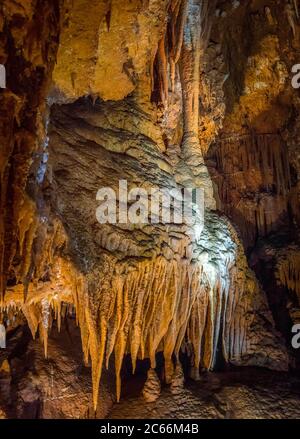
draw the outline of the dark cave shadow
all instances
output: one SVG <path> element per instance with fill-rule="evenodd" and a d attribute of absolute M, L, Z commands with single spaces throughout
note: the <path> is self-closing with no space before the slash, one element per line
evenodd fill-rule
<path fill-rule="evenodd" d="M 8 332 L 7 339 L 9 348 L 5 349 L 1 356 L 0 360 L 8 359 L 10 366 L 13 359 L 20 361 L 21 357 L 26 354 L 29 343 L 32 339 L 30 331 L 27 326 L 21 327 L 19 326 Z M 6 415 L 6 417 L 12 419 L 17 417 L 17 409 L 16 405 L 17 397 L 17 385 L 18 381 L 16 372 L 13 367 L 8 378 L 0 379 L 0 387 L 2 392 L 3 403 L 0 402 L 0 407 Z M 4 386 L 4 392 L 3 389 L 3 384 Z"/>

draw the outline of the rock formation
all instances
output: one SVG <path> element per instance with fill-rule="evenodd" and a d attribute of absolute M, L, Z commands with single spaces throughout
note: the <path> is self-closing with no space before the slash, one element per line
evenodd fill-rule
<path fill-rule="evenodd" d="M 0 400 L 0 416 L 14 417 L 75 417 L 106 416 L 114 399 L 120 402 L 122 389 L 128 378 L 124 369 L 134 372 L 145 366 L 148 377 L 142 391 L 145 400 L 152 403 L 160 398 L 161 387 L 168 385 L 174 397 L 185 395 L 185 379 L 201 380 L 204 372 L 242 366 L 258 366 L 282 373 L 297 365 L 297 356 L 290 348 L 291 327 L 300 317 L 299 181 L 299 98 L 291 83 L 291 71 L 299 53 L 299 11 L 297 1 L 287 3 L 289 13 L 283 26 L 281 8 L 275 0 L 266 7 L 263 1 L 148 0 L 99 0 L 15 1 L 5 0 L 0 10 L 0 61 L 7 70 L 7 88 L 0 91 L 0 172 L 0 286 L 0 389 L 5 389 Z M 185 190 L 199 188 L 204 197 L 201 207 L 191 198 L 195 222 L 177 221 L 175 201 L 168 222 L 161 219 L 166 209 L 166 199 L 158 199 L 155 216 L 142 215 L 141 203 L 133 225 L 123 208 L 120 181 L 126 181 L 128 191 L 137 188 L 154 210 L 154 203 L 146 194 L 165 191 L 181 200 Z M 97 212 L 101 199 L 98 192 L 103 187 L 115 192 L 118 221 L 100 224 Z M 34 377 L 18 364 L 21 357 L 31 362 L 25 351 L 34 352 L 39 376 Z M 75 386 L 69 384 L 82 354 L 84 363 L 79 370 L 91 367 L 91 384 L 83 372 L 78 372 Z M 85 385 L 88 389 L 79 405 L 67 401 L 64 395 L 81 394 Z M 64 359 L 60 361 L 56 352 L 65 352 L 72 365 L 63 377 Z M 59 371 L 56 385 L 46 390 L 54 369 Z M 80 339 L 77 349 L 68 348 L 66 338 Z M 27 328 L 43 345 L 43 360 L 38 341 L 29 340 Z M 127 207 L 133 212 L 133 200 L 126 200 Z M 58 389 L 73 387 L 63 395 Z"/>

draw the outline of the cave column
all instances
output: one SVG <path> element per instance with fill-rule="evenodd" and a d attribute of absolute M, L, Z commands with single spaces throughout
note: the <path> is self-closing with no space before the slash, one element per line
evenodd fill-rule
<path fill-rule="evenodd" d="M 184 39 L 183 43 L 180 67 L 183 101 L 183 117 L 184 131 L 182 147 L 184 153 L 188 153 L 191 146 L 199 147 L 198 125 L 199 111 L 200 60 L 201 40 L 201 8 L 199 0 L 189 0 L 189 11 L 184 33 Z"/>
<path fill-rule="evenodd" d="M 180 165 L 177 171 L 183 177 L 177 181 L 185 186 L 201 188 L 204 190 L 205 198 L 205 206 L 210 209 L 216 209 L 216 204 L 212 181 L 204 161 L 199 139 L 199 109 L 200 87 L 200 63 L 209 37 L 211 24 L 211 17 L 215 8 L 215 1 L 213 0 L 209 3 L 204 0 L 189 0 L 187 18 L 184 30 L 183 40 L 180 63 L 180 76 L 182 89 L 183 109 L 183 136 L 181 148 L 183 161 Z M 189 178 L 185 177 L 189 174 Z"/>

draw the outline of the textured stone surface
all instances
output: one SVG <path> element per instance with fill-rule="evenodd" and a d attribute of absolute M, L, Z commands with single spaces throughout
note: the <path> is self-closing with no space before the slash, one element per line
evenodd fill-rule
<path fill-rule="evenodd" d="M 114 392 L 114 383 L 112 375 L 105 373 L 102 380 L 102 387 L 97 414 L 94 413 L 92 401 L 92 391 L 91 372 L 89 367 L 84 366 L 79 330 L 75 327 L 74 320 L 69 317 L 64 323 L 60 333 L 54 327 L 48 342 L 48 358 L 44 359 L 44 352 L 42 344 L 37 340 L 33 341 L 30 334 L 19 329 L 15 335 L 10 338 L 10 346 L 13 346 L 13 350 L 6 353 L 7 359 L 0 358 L 2 365 L 0 369 L 0 406 L 4 417 L 14 417 L 26 419 L 37 418 L 47 419 L 52 418 L 87 418 L 96 416 L 100 418 L 105 417 L 115 399 Z"/>
<path fill-rule="evenodd" d="M 7 279 L 11 278 L 26 283 L 29 268 L 27 248 L 31 247 L 33 236 L 29 231 L 29 225 L 35 222 L 34 214 L 35 208 L 24 193 L 30 174 L 30 169 L 36 154 L 41 153 L 40 148 L 44 133 L 44 121 L 45 99 L 55 59 L 58 42 L 59 16 L 59 1 L 31 1 L 21 2 L 8 1 L 1 2 L 0 13 L 0 63 L 6 65 L 7 88 L 2 90 L 0 96 L 0 139 L 1 143 L 0 172 L 1 191 L 0 208 L 0 285 L 1 296 L 5 289 Z M 22 223 L 22 213 L 26 209 L 27 219 Z M 23 267 L 18 266 L 23 258 Z"/>
<path fill-rule="evenodd" d="M 152 403 L 145 403 L 142 398 L 131 393 L 121 403 L 114 406 L 108 417 L 112 419 L 233 419 L 298 419 L 300 414 L 299 403 L 300 395 L 299 378 L 285 376 L 250 370 L 232 373 L 217 374 L 213 373 L 203 377 L 199 383 L 188 383 L 180 393 L 175 395 L 168 389 L 163 389 L 160 398 Z M 134 388 L 133 381 L 130 386 Z"/>
<path fill-rule="evenodd" d="M 94 0 L 87 8 L 84 0 L 64 1 L 64 26 L 57 58 L 57 64 L 54 71 L 54 84 L 64 98 L 73 100 L 85 95 L 90 95 L 107 100 L 121 100 L 134 91 L 141 80 L 146 82 L 146 91 L 151 81 L 151 66 L 157 50 L 158 42 L 164 29 L 168 2 L 164 0 L 114 0 L 110 1 L 102 0 Z"/>

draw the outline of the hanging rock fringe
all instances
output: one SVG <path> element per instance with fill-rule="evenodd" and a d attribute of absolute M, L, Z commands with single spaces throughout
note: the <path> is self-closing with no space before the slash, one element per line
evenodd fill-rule
<path fill-rule="evenodd" d="M 298 297 L 299 302 L 300 304 L 300 255 L 299 250 L 295 249 L 287 249 L 285 257 L 279 258 L 279 261 L 277 262 L 276 271 L 278 282 L 282 285 L 286 287 L 291 291 L 295 293 Z"/>
<path fill-rule="evenodd" d="M 218 185 L 220 198 L 224 211 L 238 224 L 245 242 L 250 244 L 254 242 L 257 236 L 265 236 L 272 231 L 277 224 L 280 217 L 284 215 L 288 208 L 287 202 L 291 187 L 291 177 L 287 151 L 280 136 L 276 134 L 256 134 L 250 135 L 246 134 L 238 136 L 230 136 L 217 142 L 215 146 L 214 158 L 216 162 L 217 176 L 216 181 Z M 241 188 L 247 186 L 248 197 L 242 197 L 238 195 Z M 260 195 L 256 196 L 259 189 Z M 237 197 L 241 200 L 237 203 Z M 241 220 L 245 218 L 245 223 Z"/>
<path fill-rule="evenodd" d="M 185 27 L 189 25 L 189 17 L 193 15 L 197 15 L 198 19 L 197 27 L 194 33 L 193 38 L 201 43 L 201 48 L 203 51 L 208 42 L 209 37 L 212 24 L 211 18 L 213 14 L 216 4 L 215 0 L 205 1 L 207 0 L 173 0 L 170 4 L 168 12 L 168 24 L 165 32 L 158 44 L 158 47 L 152 70 L 152 80 L 153 92 L 157 88 L 159 92 L 160 101 L 165 107 L 168 104 L 169 88 L 173 93 L 175 89 L 176 69 L 181 57 L 183 44 L 185 36 Z"/>

